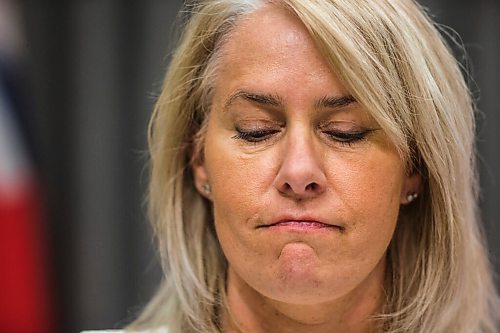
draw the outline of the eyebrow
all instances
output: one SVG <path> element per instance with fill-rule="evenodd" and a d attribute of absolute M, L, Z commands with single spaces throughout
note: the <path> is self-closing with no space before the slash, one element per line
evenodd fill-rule
<path fill-rule="evenodd" d="M 279 96 L 268 94 L 263 94 L 252 92 L 242 90 L 238 90 L 237 92 L 231 95 L 224 105 L 223 110 L 227 110 L 231 105 L 237 98 L 242 98 L 248 101 L 259 104 L 265 106 L 279 107 L 283 106 L 282 100 Z"/>
<path fill-rule="evenodd" d="M 238 91 L 231 95 L 228 99 L 224 105 L 223 110 L 226 111 L 236 99 L 241 98 L 254 103 L 259 104 L 263 106 L 282 107 L 284 104 L 282 98 L 277 95 L 268 94 L 264 94 L 242 90 L 238 90 Z M 358 101 L 351 95 L 345 95 L 343 96 L 327 96 L 323 97 L 315 102 L 315 108 L 323 108 L 338 109 L 346 107 Z"/>
<path fill-rule="evenodd" d="M 357 102 L 355 98 L 351 95 L 346 95 L 344 96 L 340 96 L 330 97 L 326 96 L 322 98 L 315 103 L 316 108 L 328 108 L 335 109 L 344 108 L 352 104 Z"/>

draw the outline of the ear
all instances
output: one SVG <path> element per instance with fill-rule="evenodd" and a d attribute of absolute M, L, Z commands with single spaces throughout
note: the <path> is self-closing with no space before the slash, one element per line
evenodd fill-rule
<path fill-rule="evenodd" d="M 193 176 L 194 178 L 194 183 L 197 190 L 202 196 L 210 200 L 211 200 L 211 193 L 206 191 L 206 186 L 210 184 L 209 182 L 207 170 L 206 171 L 205 165 L 203 161 L 198 161 L 192 165 Z"/>
<path fill-rule="evenodd" d="M 409 198 L 409 195 L 415 194 L 420 195 L 421 193 L 421 184 L 422 180 L 421 175 L 418 171 L 412 169 L 411 173 L 406 175 L 401 193 L 400 199 L 400 203 L 404 205 L 411 203 L 414 200 Z"/>

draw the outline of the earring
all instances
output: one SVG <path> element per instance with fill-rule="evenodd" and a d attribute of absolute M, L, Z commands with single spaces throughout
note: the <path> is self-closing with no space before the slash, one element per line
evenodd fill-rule
<path fill-rule="evenodd" d="M 418 193 L 414 192 L 416 193 L 410 193 L 407 195 L 407 199 L 408 203 L 410 203 L 415 200 L 418 196 Z"/>
<path fill-rule="evenodd" d="M 205 183 L 203 186 L 203 192 L 208 195 L 211 194 L 211 187 L 209 183 Z"/>

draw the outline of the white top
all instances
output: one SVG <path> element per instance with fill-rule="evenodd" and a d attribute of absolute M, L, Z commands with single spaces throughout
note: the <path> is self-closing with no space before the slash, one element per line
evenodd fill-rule
<path fill-rule="evenodd" d="M 79 333 L 126 333 L 122 330 L 86 330 L 88 331 L 83 331 Z"/>
<path fill-rule="evenodd" d="M 127 332 L 123 330 L 118 329 L 116 330 L 88 330 L 80 332 L 82 333 L 132 333 L 135 331 L 131 331 Z M 168 330 L 165 328 L 161 328 L 163 329 L 157 329 L 150 331 L 146 331 L 136 332 L 139 333 L 168 333 Z"/>
<path fill-rule="evenodd" d="M 79 333 L 126 333 L 122 330 L 106 330 L 102 331 L 83 331 Z"/>
<path fill-rule="evenodd" d="M 89 330 L 80 332 L 81 333 L 124 333 L 124 331 L 122 330 L 90 330 L 92 331 Z"/>

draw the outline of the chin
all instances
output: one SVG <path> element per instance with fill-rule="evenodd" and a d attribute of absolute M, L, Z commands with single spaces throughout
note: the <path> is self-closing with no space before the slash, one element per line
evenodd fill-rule
<path fill-rule="evenodd" d="M 273 268 L 263 274 L 266 278 L 260 279 L 252 286 L 257 292 L 270 299 L 289 304 L 311 305 L 328 302 L 341 297 L 346 294 L 353 288 L 352 281 L 346 280 L 345 274 L 339 274 L 337 270 L 339 267 L 335 268 L 321 264 L 318 259 L 314 260 L 299 257 L 292 261 L 285 258 L 279 258 L 270 266 Z"/>
<path fill-rule="evenodd" d="M 372 265 L 366 262 L 357 264 L 351 263 L 347 265 L 341 262 L 333 262 L 329 260 L 323 260 L 305 244 L 298 243 L 291 246 L 287 244 L 278 257 L 267 258 L 271 261 L 262 260 L 259 265 L 262 269 L 255 275 L 255 264 L 252 269 L 247 266 L 242 269 L 239 278 L 259 294 L 273 301 L 289 304 L 302 305 L 315 305 L 322 304 L 361 294 L 365 294 L 372 290 L 380 288 L 383 282 L 385 269 L 385 261 L 383 257 Z"/>

